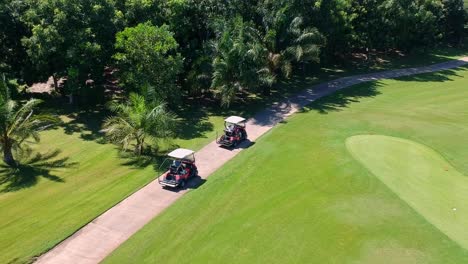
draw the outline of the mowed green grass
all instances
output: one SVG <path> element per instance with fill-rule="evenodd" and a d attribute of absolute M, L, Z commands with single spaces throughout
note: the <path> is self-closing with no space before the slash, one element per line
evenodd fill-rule
<path fill-rule="evenodd" d="M 101 137 L 86 126 L 99 121 L 100 114 L 85 119 L 85 123 L 79 123 L 75 117 L 64 117 L 65 123 L 64 127 L 42 133 L 41 142 L 33 147 L 32 157 L 22 160 L 25 165 L 21 170 L 13 173 L 14 177 L 8 178 L 9 171 L 4 167 L 0 168 L 0 207 L 0 263 L 23 263 L 52 247 L 62 240 L 118 202 L 152 180 L 156 178 L 158 166 L 153 163 L 140 165 L 132 160 L 121 157 L 115 146 L 101 143 Z M 213 130 L 190 138 L 173 140 L 172 144 L 182 144 L 186 147 L 197 149 L 214 139 Z M 214 117 L 208 120 L 215 124 L 222 123 Z M 20 179 L 21 183 L 13 180 Z M 36 156 L 39 152 L 42 156 Z"/>
<path fill-rule="evenodd" d="M 101 139 L 97 133 L 103 114 L 83 111 L 80 113 L 75 112 L 64 118 L 67 123 L 64 127 L 43 133 L 41 143 L 34 147 L 33 152 L 20 171 L 10 173 L 0 166 L 0 252 L 0 263 L 16 262 L 20 263 L 30 261 L 32 257 L 43 253 L 118 202 L 155 178 L 158 166 L 154 162 L 145 165 L 120 157 L 114 146 L 100 143 Z M 356 64 L 346 70 L 321 68 L 310 77 L 289 80 L 272 90 L 273 96 L 268 99 L 257 97 L 236 104 L 234 109 L 228 110 L 215 107 L 207 107 L 201 104 L 186 103 L 193 106 L 186 109 L 180 114 L 181 124 L 178 133 L 178 137 L 168 144 L 160 143 L 165 150 L 179 146 L 196 150 L 213 140 L 223 123 L 223 118 L 232 114 L 250 116 L 269 103 L 317 82 L 357 73 L 394 68 L 416 66 L 444 61 L 462 56 L 465 51 L 454 49 L 443 49 L 421 56 L 420 54 L 397 59 L 393 58 L 382 66 L 356 69 Z"/>
<path fill-rule="evenodd" d="M 105 263 L 404 263 L 468 263 L 468 249 L 448 236 L 395 192 L 382 181 L 360 162 L 353 157 L 346 147 L 346 139 L 356 135 L 385 135 L 409 140 L 429 147 L 435 151 L 464 177 L 468 177 L 468 69 L 457 70 L 364 84 L 352 87 L 317 101 L 302 113 L 295 115 L 256 142 L 254 146 L 242 153 L 209 178 L 199 189 L 191 191 L 147 225 L 106 259 Z M 459 226 L 448 227 L 454 230 L 464 230 Z M 428 183 L 421 183 L 422 190 Z M 463 201 L 454 201 L 459 206 Z M 449 177 L 439 181 L 449 181 Z"/>
<path fill-rule="evenodd" d="M 404 139 L 379 135 L 359 135 L 348 138 L 346 142 L 348 149 L 357 160 L 385 184 L 404 201 L 436 227 L 463 247 L 468 249 L 468 204 L 466 200 L 468 192 L 468 179 L 449 163 L 437 152 L 426 146 Z"/>

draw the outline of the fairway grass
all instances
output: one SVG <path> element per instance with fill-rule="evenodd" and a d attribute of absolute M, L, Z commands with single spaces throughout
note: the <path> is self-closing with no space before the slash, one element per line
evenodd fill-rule
<path fill-rule="evenodd" d="M 468 189 L 468 177 L 464 176 L 435 151 L 423 145 L 407 140 L 387 136 L 369 135 L 351 136 L 346 142 L 348 149 L 357 160 L 361 162 L 364 166 L 384 183 L 404 201 L 436 227 L 463 247 L 468 250 L 468 205 L 467 201 Z"/>
<path fill-rule="evenodd" d="M 121 157 L 114 146 L 103 142 L 99 132 L 104 114 L 99 111 L 80 111 L 76 108 L 61 116 L 66 123 L 60 128 L 45 131 L 39 144 L 33 146 L 31 156 L 22 159 L 23 165 L 18 171 L 9 171 L 0 166 L 0 247 L 0 263 L 22 263 L 31 261 L 33 257 L 45 252 L 108 209 L 152 180 L 158 175 L 158 166 L 156 162 L 144 163 Z M 164 149 L 171 149 L 177 146 L 198 150 L 206 144 L 214 140 L 216 133 L 223 124 L 223 118 L 232 114 L 250 116 L 277 100 L 318 82 L 352 74 L 401 67 L 410 67 L 439 62 L 462 56 L 464 51 L 452 49 L 429 54 L 396 59 L 378 67 L 356 69 L 355 65 L 351 65 L 346 71 L 339 67 L 335 69 L 322 68 L 310 76 L 290 79 L 272 89 L 272 95 L 267 98 L 255 96 L 250 100 L 240 101 L 231 110 L 221 109 L 213 102 L 207 106 L 196 101 L 189 101 L 185 106 L 192 106 L 179 113 L 181 124 L 178 133 L 178 138 L 167 144 L 161 144 Z M 286 156 L 286 159 L 277 159 L 275 164 L 265 170 L 272 175 L 272 179 L 259 178 L 268 183 L 252 181 L 275 191 L 282 186 L 294 193 L 304 180 L 300 176 L 298 181 L 286 181 L 276 186 L 270 185 L 270 181 L 278 180 L 276 174 L 277 163 L 288 167 L 289 153 L 277 151 L 279 141 L 275 140 L 272 146 L 265 142 L 261 148 L 266 151 L 265 156 L 271 151 Z M 289 135 L 287 140 L 281 142 L 286 146 L 295 146 L 297 142 L 316 129 L 315 125 L 304 133 L 294 136 L 292 145 Z M 446 155 L 462 156 L 463 151 L 448 144 L 441 144 L 438 148 L 446 148 Z M 303 174 L 308 176 L 310 172 L 322 173 L 325 167 L 318 166 L 314 161 L 314 167 L 306 169 Z M 258 170 L 257 164 L 245 161 L 248 167 L 243 167 L 241 172 Z M 241 177 L 228 174 L 238 168 L 222 169 L 231 178 Z M 241 200 L 241 204 L 249 203 L 257 199 L 247 194 L 248 200 Z M 373 95 L 372 87 L 363 87 L 364 94 Z M 462 168 L 461 172 L 468 171 L 468 164 L 461 162 L 458 166 Z M 232 206 L 238 206 L 236 199 L 222 202 Z M 287 193 L 277 199 L 289 199 L 295 195 Z M 318 178 L 310 188 L 315 189 L 315 184 L 327 182 Z M 318 111 L 326 111 L 330 107 L 323 103 Z M 401 250 L 396 244 L 390 243 L 392 250 Z M 327 123 L 329 119 L 306 121 Z M 430 76 L 445 79 L 449 74 Z M 311 159 L 302 159 L 303 163 L 311 164 Z M 283 170 L 284 175 L 289 175 L 291 171 Z M 208 199 L 202 203 L 211 204 L 212 200 Z M 187 214 L 186 209 L 182 205 L 182 213 Z M 153 252 L 154 248 L 140 248 Z M 207 217 L 213 216 L 214 212 L 208 212 Z M 204 193 L 206 189 L 200 187 L 200 193 Z M 213 178 L 222 180 L 222 175 Z M 233 233 L 238 229 L 235 223 Z M 311 152 L 311 157 L 316 156 L 315 152 Z M 60 112 L 65 106 L 60 104 Z M 307 138 L 305 142 L 316 140 Z M 297 148 L 303 151 L 303 145 Z M 227 207 L 233 210 L 237 207 Z M 176 232 L 181 227 L 176 226 Z M 196 214 L 205 214 L 201 211 Z"/>
<path fill-rule="evenodd" d="M 134 160 L 121 157 L 116 147 L 110 144 L 104 144 L 100 134 L 96 131 L 100 128 L 95 123 L 102 119 L 99 113 L 83 113 L 84 118 L 74 115 L 61 116 L 65 123 L 63 127 L 43 132 L 39 144 L 33 146 L 32 157 L 21 159 L 23 165 L 19 171 L 12 171 L 0 166 L 0 263 L 22 263 L 29 262 L 31 258 L 49 249 L 126 197 L 156 178 L 158 166 L 155 162 L 140 164 Z M 208 132 L 194 136 L 190 139 L 175 139 L 172 144 L 180 144 L 196 150 L 214 138 L 213 132 Z M 223 124 L 219 119 L 208 120 L 215 124 Z"/>
<path fill-rule="evenodd" d="M 254 146 L 244 151 L 211 176 L 207 182 L 199 188 L 188 193 L 142 229 L 108 257 L 103 263 L 400 263 L 468 263 L 468 251 L 412 206 L 351 155 L 346 146 L 346 140 L 353 136 L 367 134 L 384 135 L 407 139 L 432 149 L 452 166 L 448 170 L 458 170 L 461 178 L 468 174 L 468 108 L 468 70 L 464 68 L 435 73 L 369 83 L 351 87 L 316 101 L 301 113 L 295 115 L 258 140 Z M 453 205 L 462 208 L 467 196 Z M 422 184 L 420 192 L 424 189 L 427 182 Z M 464 229 L 458 226 L 452 230 Z"/>

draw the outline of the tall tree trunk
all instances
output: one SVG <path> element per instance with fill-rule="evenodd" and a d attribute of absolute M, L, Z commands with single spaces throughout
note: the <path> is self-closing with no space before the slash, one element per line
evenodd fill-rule
<path fill-rule="evenodd" d="M 142 154 L 143 150 L 144 139 L 137 138 L 137 140 L 136 138 L 137 143 L 135 147 L 135 155 L 136 153 L 139 157 Z"/>
<path fill-rule="evenodd" d="M 6 142 L 3 147 L 3 160 L 6 164 L 10 166 L 14 166 L 16 165 L 16 161 L 14 159 L 12 152 L 12 147 L 10 142 L 6 141 Z"/>
<path fill-rule="evenodd" d="M 54 85 L 54 89 L 58 92 L 59 91 L 58 88 L 58 80 L 56 74 L 53 74 L 52 76 Z"/>
<path fill-rule="evenodd" d="M 52 75 L 54 86 L 55 91 L 59 93 L 62 97 L 62 98 L 66 97 L 64 89 L 59 87 L 57 75 L 55 74 Z"/>

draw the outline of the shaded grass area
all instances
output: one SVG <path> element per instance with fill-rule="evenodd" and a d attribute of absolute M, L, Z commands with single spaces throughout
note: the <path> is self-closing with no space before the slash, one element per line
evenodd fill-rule
<path fill-rule="evenodd" d="M 367 169 L 354 159 L 345 146 L 346 139 L 354 135 L 369 134 L 385 135 L 408 139 L 431 147 L 467 178 L 468 138 L 466 134 L 468 130 L 468 70 L 464 68 L 447 72 L 368 83 L 352 87 L 316 101 L 306 109 L 258 140 L 254 147 L 247 149 L 217 172 L 200 188 L 187 194 L 147 225 L 112 254 L 104 263 L 358 263 L 468 263 L 468 251 L 440 231 L 410 206 Z M 460 231 L 465 227 L 453 226 Z"/>
<path fill-rule="evenodd" d="M 64 121 L 64 126 L 43 133 L 41 142 L 20 158 L 21 166 L 14 170 L 0 165 L 0 211 L 3 215 L 0 219 L 0 263 L 23 263 L 52 247 L 103 212 L 155 178 L 163 156 L 136 158 L 118 152 L 114 145 L 106 144 L 99 132 L 104 118 L 109 114 L 104 107 L 93 109 L 77 109 L 61 105 L 44 105 L 47 110 L 60 114 Z M 191 98 L 184 99 L 184 107 L 176 110 L 181 119 L 177 138 L 170 142 L 163 142 L 161 152 L 179 146 L 197 150 L 215 138 L 216 133 L 222 126 L 223 118 L 232 114 L 241 115 L 248 117 L 275 101 L 280 100 L 304 88 L 322 81 L 356 73 L 403 66 L 415 66 L 420 64 L 437 62 L 461 55 L 463 52 L 454 50 L 419 58 L 414 56 L 412 60 L 400 58 L 398 63 L 393 62 L 383 66 L 370 65 L 357 67 L 355 64 L 317 69 L 312 67 L 305 74 L 279 84 L 273 88 L 271 97 L 265 97 L 260 94 L 248 94 L 235 103 L 230 110 L 220 109 L 217 102 L 207 99 L 201 102 Z M 315 77 L 306 77 L 315 70 Z"/>
<path fill-rule="evenodd" d="M 32 152 L 26 153 L 20 156 L 18 160 L 19 164 L 14 167 L 10 167 L 4 164 L 0 164 L 0 185 L 3 185 L 2 192 L 10 192 L 33 186 L 38 183 L 40 176 L 54 182 L 65 182 L 62 178 L 53 173 L 53 169 L 64 168 L 68 168 L 77 164 L 76 162 L 74 163 L 67 162 L 68 158 L 66 157 L 54 159 L 61 154 L 59 150 L 55 150 L 43 154 L 37 152 L 31 157 Z"/>

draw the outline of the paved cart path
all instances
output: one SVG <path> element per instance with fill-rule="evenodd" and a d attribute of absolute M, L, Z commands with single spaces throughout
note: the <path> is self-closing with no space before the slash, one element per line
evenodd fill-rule
<path fill-rule="evenodd" d="M 101 261 L 120 245 L 152 219 L 182 196 L 187 190 L 176 192 L 164 189 L 154 180 L 95 219 L 71 236 L 37 259 L 36 263 L 79 264 L 97 263 Z M 468 63 L 468 56 L 460 59 L 423 67 L 394 70 L 346 77 L 316 85 L 262 111 L 248 121 L 247 128 L 249 138 L 252 142 L 268 131 L 278 123 L 304 106 L 319 98 L 339 90 L 359 83 L 450 69 L 464 65 Z M 211 142 L 195 154 L 201 179 L 194 179 L 187 187 L 194 187 L 236 155 L 251 143 L 245 142 L 234 150 L 219 148 L 215 142 Z"/>

